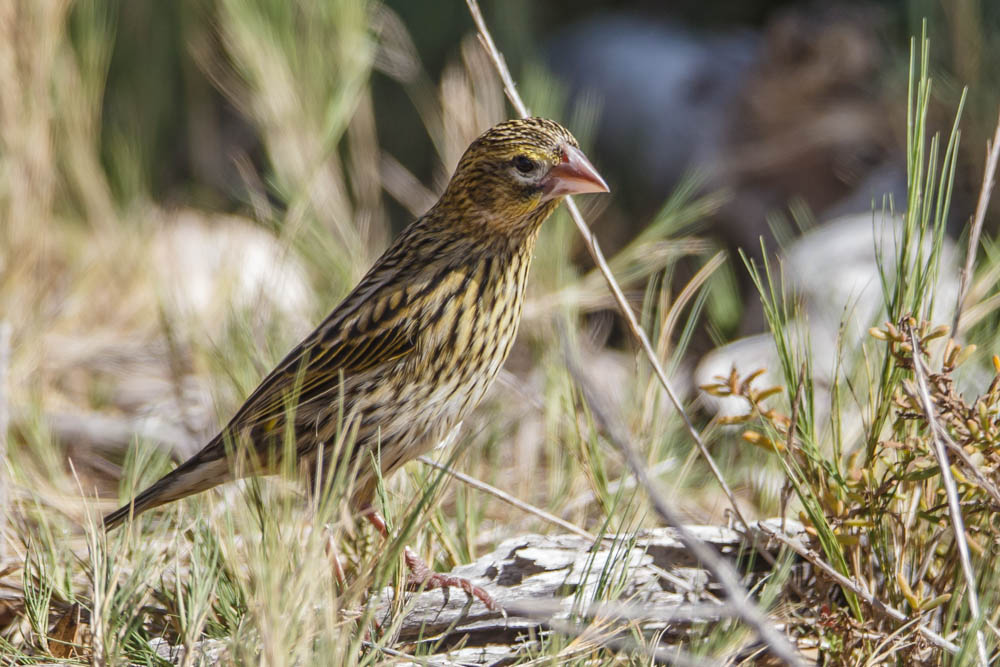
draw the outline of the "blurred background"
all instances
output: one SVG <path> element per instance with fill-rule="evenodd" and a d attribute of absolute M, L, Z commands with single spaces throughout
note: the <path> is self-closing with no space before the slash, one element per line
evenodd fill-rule
<path fill-rule="evenodd" d="M 536 2 L 513 0 L 486 4 L 485 11 L 509 62 L 522 81 L 545 80 L 541 88 L 568 120 L 576 107 L 587 106 L 596 159 L 614 181 L 616 194 L 604 234 L 623 242 L 648 221 L 687 173 L 701 171 L 709 186 L 729 190 L 729 201 L 712 221 L 712 234 L 730 244 L 753 248 L 769 217 L 798 201 L 817 217 L 853 205 L 869 209 L 872 195 L 896 191 L 904 180 L 901 125 L 910 41 L 925 17 L 933 24 L 936 88 L 946 124 L 965 84 L 972 91 L 963 125 L 965 142 L 979 146 L 992 131 L 998 80 L 992 63 L 997 52 L 1000 9 L 981 0 L 811 3 L 768 0 L 745 2 Z M 212 211 L 245 211 L 249 198 L 237 157 L 262 174 L 268 170 L 269 147 L 257 120 L 227 78 L 250 64 L 238 61 L 227 14 L 239 4 L 208 0 L 111 2 L 61 0 L 38 4 L 12 3 L 7 11 L 7 73 L 15 77 L 46 50 L 45 41 L 65 36 L 79 59 L 91 98 L 69 98 L 91 106 L 92 135 L 116 205 L 144 196 L 168 206 L 189 205 Z M 345 74 L 340 49 L 354 49 L 370 97 L 378 145 L 432 191 L 440 161 L 426 127 L 428 98 L 443 75 L 469 58 L 471 23 L 462 3 L 392 1 L 367 7 L 365 39 L 351 45 L 329 43 L 330 57 L 297 64 L 317 69 L 309 75 L 332 86 Z M 976 154 L 962 170 L 955 218 L 964 219 L 978 185 L 981 156 Z M 380 193 L 394 229 L 413 217 L 392 193 Z M 66 22 L 65 33 L 28 36 L 40 21 Z M 21 81 L 6 82 L 8 103 L 22 99 Z M 319 31 L 303 8 L 299 29 Z M 345 3 L 331 2 L 323 13 L 336 14 Z M 283 26 L 270 26 L 277 39 Z"/>
<path fill-rule="evenodd" d="M 14 0 L 0 5 L 0 308 L 11 341 L 7 369 L 14 450 L 57 441 L 60 454 L 40 461 L 40 477 L 65 471 L 66 452 L 103 493 L 114 494 L 126 452 L 137 436 L 177 458 L 195 449 L 278 358 L 350 288 L 399 229 L 432 204 L 469 140 L 511 113 L 461 2 L 218 0 Z M 693 387 L 728 367 L 729 358 L 696 369 L 713 349 L 764 327 L 740 252 L 757 261 L 829 221 L 858 220 L 797 251 L 797 262 L 821 300 L 843 265 L 873 274 L 874 259 L 839 256 L 835 249 L 871 254 L 871 212 L 903 201 L 906 186 L 905 125 L 911 40 L 929 20 L 934 84 L 929 126 L 947 132 L 967 84 L 950 227 L 957 236 L 973 210 L 1000 96 L 1000 5 L 979 0 L 868 2 L 711 1 L 631 2 L 508 0 L 484 3 L 487 18 L 532 110 L 567 123 L 612 186 L 613 196 L 584 202 L 590 222 L 688 398 L 697 397 Z M 631 352 L 603 285 L 563 216 L 548 224 L 538 251 L 522 335 L 506 377 L 531 377 L 534 405 L 546 406 L 560 365 L 557 318 L 581 332 L 589 367 L 610 383 L 631 422 L 649 432 L 661 400 Z M 497 453 L 526 468 L 552 454 L 541 435 L 552 422 L 486 412 L 493 444 L 513 439 L 517 447 Z M 649 459 L 667 459 L 670 428 L 663 428 Z M 827 304 L 833 339 L 845 304 Z M 524 486 L 524 494 L 545 497 L 547 490 Z"/>
<path fill-rule="evenodd" d="M 687 173 L 700 170 L 709 186 L 729 190 L 729 201 L 712 222 L 712 234 L 732 246 L 755 247 L 769 217 L 798 201 L 818 218 L 845 207 L 870 208 L 871 196 L 898 190 L 905 181 L 900 126 L 911 35 L 919 35 L 922 18 L 932 20 L 937 92 L 946 124 L 965 84 L 972 89 L 963 129 L 966 143 L 979 146 L 992 131 L 998 83 L 995 69 L 1000 9 L 978 0 L 870 2 L 688 2 L 510 2 L 486 3 L 485 11 L 509 62 L 522 80 L 544 79 L 542 88 L 568 119 L 583 104 L 594 122 L 594 157 L 615 181 L 615 217 L 600 225 L 621 243 L 647 222 Z M 206 210 L 240 211 L 249 197 L 235 158 L 242 155 L 257 171 L 267 171 L 268 141 L 217 69 L 224 65 L 242 68 L 226 39 L 226 1 L 95 3 L 105 23 L 103 35 L 73 35 L 73 25 L 86 10 L 71 1 L 50 3 L 68 13 L 70 39 L 105 77 L 94 134 L 105 169 L 127 152 L 135 163 L 127 173 L 109 173 L 110 192 L 118 203 L 142 196 L 169 205 L 195 205 Z M 440 163 L 425 125 L 428 90 L 450 69 L 469 57 L 471 23 L 462 3 L 396 1 L 372 10 L 366 43 L 355 44 L 359 61 L 371 57 L 370 96 L 379 146 L 430 188 Z M 955 218 L 967 217 L 979 181 L 980 155 L 974 156 L 961 174 Z M 310 74 L 331 84 L 343 74 L 336 54 L 326 62 L 300 63 L 321 70 Z M 394 229 L 413 217 L 392 194 L 382 196 Z"/>

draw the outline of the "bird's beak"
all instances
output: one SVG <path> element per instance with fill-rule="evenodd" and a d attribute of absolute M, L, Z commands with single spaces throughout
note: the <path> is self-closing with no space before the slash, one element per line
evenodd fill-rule
<path fill-rule="evenodd" d="M 561 162 L 550 169 L 542 182 L 543 191 L 545 199 L 577 194 L 609 192 L 609 187 L 590 162 L 578 148 L 565 144 L 563 148 Z"/>

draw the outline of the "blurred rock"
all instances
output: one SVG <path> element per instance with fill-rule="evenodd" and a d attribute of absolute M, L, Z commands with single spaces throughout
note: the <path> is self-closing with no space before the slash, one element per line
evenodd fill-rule
<path fill-rule="evenodd" d="M 189 209 L 174 215 L 159 228 L 152 243 L 152 255 L 157 284 L 162 286 L 164 304 L 171 315 L 188 324 L 199 322 L 203 328 L 211 329 L 214 323 L 221 323 L 233 311 L 248 310 L 259 322 L 278 316 L 300 331 L 308 328 L 311 299 L 311 291 L 304 268 L 299 264 L 293 252 L 273 236 L 249 220 L 233 216 L 208 215 Z"/>
<path fill-rule="evenodd" d="M 829 409 L 828 394 L 839 354 L 850 360 L 883 310 L 883 298 L 876 248 L 880 247 L 886 270 L 891 274 L 896 270 L 896 241 L 902 237 L 902 219 L 868 213 L 836 219 L 805 234 L 787 247 L 782 262 L 785 289 L 799 306 L 801 314 L 789 324 L 788 338 L 809 345 L 816 395 L 815 405 L 820 410 Z M 767 371 L 753 382 L 755 387 L 785 386 L 780 361 L 770 332 L 739 339 L 707 354 L 696 367 L 694 381 L 699 386 L 716 382 L 717 376 L 727 376 L 734 367 L 741 377 L 762 368 Z M 935 295 L 931 320 L 938 323 L 949 323 L 958 295 L 959 257 L 952 242 L 945 238 L 942 250 L 939 277 L 933 289 Z M 747 402 L 740 398 L 719 398 L 701 394 L 711 413 L 728 416 L 747 413 Z M 924 252 L 930 252 L 930 239 L 923 244 Z"/>
<path fill-rule="evenodd" d="M 728 111 L 745 85 L 745 80 L 758 57 L 760 37 L 749 31 L 703 34 L 680 25 L 647 20 L 635 15 L 600 15 L 561 31 L 547 46 L 547 61 L 553 72 L 570 86 L 572 105 L 590 100 L 599 107 L 600 116 L 596 141 L 601 164 L 607 163 L 625 192 L 641 202 L 641 208 L 657 207 L 689 168 L 715 160 L 726 132 Z"/>
<path fill-rule="evenodd" d="M 714 219 L 714 231 L 725 245 L 759 256 L 761 235 L 775 248 L 767 216 L 800 199 L 822 220 L 846 212 L 841 203 L 853 197 L 850 211 L 869 210 L 872 195 L 879 200 L 886 188 L 897 189 L 904 166 L 893 129 L 904 117 L 893 118 L 891 101 L 884 100 L 879 79 L 888 63 L 879 28 L 884 19 L 878 8 L 811 3 L 776 14 L 759 34 L 748 30 L 707 33 L 684 26 L 619 14 L 599 16 L 563 30 L 547 47 L 548 66 L 571 87 L 571 107 L 593 98 L 601 109 L 595 155 L 603 170 L 606 166 L 616 190 L 616 204 L 629 208 L 614 231 L 598 228 L 612 249 L 636 233 L 690 170 L 705 176 L 707 189 L 726 191 L 731 197 Z"/>

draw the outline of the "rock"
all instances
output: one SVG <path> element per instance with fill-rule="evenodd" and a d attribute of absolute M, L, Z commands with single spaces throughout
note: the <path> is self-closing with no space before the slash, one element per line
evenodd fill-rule
<path fill-rule="evenodd" d="M 902 219 L 877 214 L 865 213 L 836 219 L 808 232 L 788 246 L 782 261 L 786 289 L 800 305 L 800 315 L 789 323 L 787 335 L 791 339 L 809 347 L 816 396 L 814 402 L 821 417 L 829 407 L 829 389 L 833 381 L 839 345 L 847 360 L 857 350 L 884 308 L 876 247 L 890 276 L 896 271 L 896 240 L 902 236 Z M 742 378 L 759 368 L 767 371 L 752 383 L 758 389 L 786 384 L 772 333 L 765 333 L 739 339 L 714 350 L 701 359 L 695 370 L 695 383 L 699 386 L 715 382 L 718 375 L 727 376 L 734 367 Z M 943 243 L 939 276 L 934 286 L 935 298 L 931 319 L 936 322 L 949 322 L 958 296 L 959 257 L 953 243 L 946 237 Z M 709 411 L 723 417 L 747 413 L 747 402 L 739 398 L 719 398 L 702 394 Z M 929 253 L 930 239 L 923 244 L 923 252 Z"/>
<path fill-rule="evenodd" d="M 278 239 L 249 220 L 234 216 L 206 216 L 196 211 L 183 211 L 173 216 L 158 229 L 152 242 L 152 259 L 157 285 L 163 285 L 165 306 L 184 322 L 200 322 L 203 327 L 211 328 L 211 323 L 224 321 L 227 314 L 233 310 L 247 309 L 260 319 L 279 317 L 290 321 L 300 329 L 308 327 L 311 293 L 305 270 L 296 260 L 294 253 L 281 245 Z"/>

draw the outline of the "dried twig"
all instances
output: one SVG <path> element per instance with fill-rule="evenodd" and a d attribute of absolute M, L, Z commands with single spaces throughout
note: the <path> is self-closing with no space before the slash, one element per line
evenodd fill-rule
<path fill-rule="evenodd" d="M 987 478 L 965 450 L 959 445 L 943 427 L 939 423 L 938 428 L 938 433 L 951 451 L 963 462 L 966 471 L 971 477 L 975 479 L 976 483 L 987 492 L 1000 508 L 1000 490 L 991 480 Z"/>
<path fill-rule="evenodd" d="M 712 571 L 729 596 L 740 617 L 755 630 L 776 656 L 790 664 L 801 664 L 798 656 L 785 637 L 772 627 L 765 615 L 752 603 L 740 584 L 736 571 L 709 548 L 684 529 L 681 521 L 652 485 L 644 466 L 624 438 L 612 436 L 625 455 L 634 472 L 649 494 L 656 511 L 667 524 L 677 529 L 680 538 L 691 552 Z M 740 510 L 733 494 L 673 389 L 653 348 L 610 269 L 593 235 L 572 199 L 567 196 L 566 204 L 590 254 L 607 282 L 630 330 L 642 348 L 670 399 L 680 414 L 688 430 L 727 496 L 736 515 L 745 528 L 750 529 Z M 521 117 L 527 117 L 529 112 L 519 95 L 502 55 L 496 47 L 486 25 L 477 0 L 467 0 L 467 5 L 478 30 L 480 40 L 492 60 L 509 98 Z"/>
<path fill-rule="evenodd" d="M 954 337 L 958 337 L 963 304 L 968 291 L 969 283 L 978 248 L 980 236 L 995 179 L 997 165 L 1000 158 L 1000 117 L 998 122 L 992 142 L 988 144 L 988 151 L 982 184 L 969 236 L 966 261 L 960 277 L 960 287 L 953 320 L 952 331 Z"/>
<path fill-rule="evenodd" d="M 923 625 L 908 617 L 903 613 L 874 597 L 868 590 L 849 578 L 841 574 L 814 552 L 810 550 L 763 522 L 759 522 L 759 526 L 762 532 L 786 545 L 802 557 L 835 581 L 844 588 L 850 590 L 874 609 L 904 624 L 911 624 L 926 639 L 934 645 L 952 654 L 958 654 L 961 648 Z"/>
<path fill-rule="evenodd" d="M 707 602 L 684 603 L 672 608 L 664 609 L 662 605 L 656 605 L 651 608 L 646 602 L 594 601 L 574 609 L 573 614 L 580 617 L 662 623 L 661 624 L 682 622 L 689 623 L 703 622 L 707 618 L 718 619 L 736 616 L 735 611 L 726 603 Z M 517 616 L 524 616 L 528 618 L 552 617 L 566 612 L 565 604 L 558 600 L 544 600 L 534 599 L 526 602 L 515 602 L 511 608 Z"/>
<path fill-rule="evenodd" d="M 751 599 L 739 580 L 739 575 L 733 567 L 685 527 L 681 518 L 669 505 L 653 484 L 646 471 L 646 465 L 638 457 L 622 424 L 612 416 L 602 403 L 598 394 L 580 370 L 576 361 L 568 354 L 567 365 L 594 417 L 602 425 L 606 435 L 621 452 L 649 496 L 655 511 L 665 523 L 676 530 L 678 538 L 697 560 L 708 569 L 719 582 L 735 612 L 749 627 L 753 629 L 774 655 L 788 664 L 795 665 L 801 664 L 798 655 L 785 636 L 776 630 L 766 616 Z"/>
<path fill-rule="evenodd" d="M 528 503 L 500 489 L 475 478 L 455 470 L 445 464 L 438 462 L 427 456 L 421 456 L 417 459 L 422 463 L 442 471 L 471 487 L 493 496 L 515 507 L 584 538 L 596 541 L 596 536 L 571 523 L 544 510 Z"/>
<path fill-rule="evenodd" d="M 607 263 L 596 239 L 586 223 L 572 198 L 566 197 L 566 205 L 588 251 L 607 283 L 632 335 L 640 345 L 665 391 L 681 417 L 685 426 L 727 497 L 739 522 L 748 530 L 749 525 L 743 515 L 730 488 L 672 386 L 654 349 Z M 480 40 L 491 59 L 504 86 L 505 92 L 521 118 L 530 116 L 528 109 L 520 97 L 503 57 L 495 45 L 486 25 L 477 0 L 465 0 L 478 31 Z"/>
<path fill-rule="evenodd" d="M 908 332 L 913 351 L 912 355 L 914 372 L 919 392 L 919 398 L 930 428 L 935 455 L 937 459 L 949 507 L 955 539 L 967 587 L 967 597 L 969 609 L 976 625 L 982 620 L 976 588 L 976 578 L 972 568 L 965 528 L 956 485 L 950 469 L 950 463 L 941 438 L 933 402 L 929 393 L 926 377 L 927 373 L 921 353 L 920 343 L 912 325 Z M 980 664 L 984 666 L 989 663 L 982 629 L 976 629 L 976 641 Z"/>
<path fill-rule="evenodd" d="M 362 646 L 370 650 L 376 651 L 390 657 L 399 658 L 404 660 L 408 663 L 416 664 L 422 667 L 438 667 L 441 663 L 436 660 L 433 661 L 420 656 L 413 655 L 367 640 L 361 642 Z M 456 665 L 460 665 L 460 663 L 452 663 Z"/>

